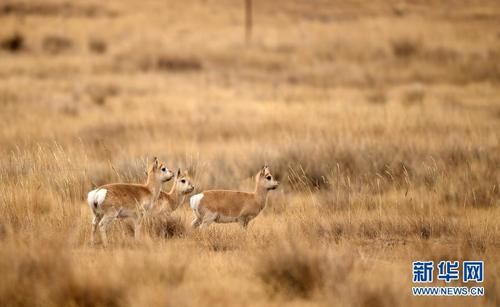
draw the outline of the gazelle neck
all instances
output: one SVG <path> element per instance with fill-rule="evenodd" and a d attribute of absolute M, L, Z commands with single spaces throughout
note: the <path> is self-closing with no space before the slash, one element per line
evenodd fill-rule
<path fill-rule="evenodd" d="M 258 182 L 257 181 L 254 194 L 256 199 L 259 204 L 263 207 L 265 206 L 267 197 L 268 191 L 265 187 L 260 186 Z"/>
<path fill-rule="evenodd" d="M 174 183 L 168 193 L 169 197 L 169 202 L 170 208 L 172 211 L 176 209 L 184 202 L 185 198 L 185 194 L 184 194 L 180 191 L 177 188 L 177 181 L 174 181 Z"/>
<path fill-rule="evenodd" d="M 146 187 L 153 193 L 153 197 L 154 199 L 158 198 L 161 188 L 162 183 L 158 180 L 156 180 L 156 179 L 153 172 L 149 172 L 148 175 L 148 177 L 146 183 Z"/>
<path fill-rule="evenodd" d="M 186 195 L 178 191 L 176 191 L 174 201 L 173 199 L 174 205 L 173 203 L 174 209 L 174 210 L 176 209 L 184 202 Z"/>

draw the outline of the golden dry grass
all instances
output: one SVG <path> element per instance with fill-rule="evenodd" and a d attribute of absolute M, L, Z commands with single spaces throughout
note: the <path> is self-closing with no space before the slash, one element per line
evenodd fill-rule
<path fill-rule="evenodd" d="M 0 306 L 256 306 L 307 305 L 316 306 L 471 305 L 496 306 L 500 304 L 500 132 L 500 5 L 494 0 L 468 4 L 461 1 L 364 1 L 255 1 L 255 24 L 251 44 L 244 44 L 243 1 L 23 1 L 12 0 L 0 2 Z M 268 207 L 252 222 L 246 233 L 236 225 L 216 225 L 202 232 L 190 230 L 191 212 L 185 204 L 170 217 L 151 217 L 146 224 L 147 235 L 143 242 L 135 243 L 126 222 L 115 223 L 111 232 L 112 245 L 108 249 L 88 247 L 91 215 L 85 203 L 86 194 L 93 186 L 116 181 L 143 182 L 146 157 L 158 155 L 172 167 L 189 168 L 194 175 L 197 191 L 210 188 L 252 189 L 251 175 L 266 162 L 283 185 L 270 196 Z M 411 296 L 411 262 L 418 260 L 470 260 L 486 261 L 485 296 L 481 298 L 415 298 Z"/>

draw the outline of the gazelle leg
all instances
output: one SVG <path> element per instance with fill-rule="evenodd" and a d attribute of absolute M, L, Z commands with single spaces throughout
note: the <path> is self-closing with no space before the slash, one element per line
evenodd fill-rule
<path fill-rule="evenodd" d="M 98 225 L 99 225 L 100 235 L 101 233 L 101 239 L 104 246 L 106 246 L 108 245 L 107 234 L 107 229 L 109 224 L 115 219 L 115 215 L 105 215 L 101 220 Z"/>
<path fill-rule="evenodd" d="M 200 217 L 196 216 L 195 217 L 191 223 L 192 228 L 198 228 L 200 225 L 202 221 Z"/>
<path fill-rule="evenodd" d="M 238 218 L 238 221 L 241 227 L 246 230 L 250 221 L 254 218 L 255 218 L 255 215 L 251 214 L 247 215 L 243 215 Z"/>
<path fill-rule="evenodd" d="M 140 216 L 134 219 L 134 236 L 135 240 L 139 240 L 140 239 L 142 223 L 142 217 Z"/>
<path fill-rule="evenodd" d="M 98 215 L 94 214 L 93 216 L 92 223 L 91 237 L 90 242 L 91 240 L 91 245 L 95 245 L 95 234 L 97 230 L 97 227 L 102 217 Z"/>
<path fill-rule="evenodd" d="M 192 222 L 191 223 L 192 228 L 198 228 L 200 225 L 202 221 L 202 217 L 197 210 L 193 210 L 193 214 L 194 218 Z"/>
<path fill-rule="evenodd" d="M 238 217 L 238 221 L 241 227 L 246 230 L 249 222 L 250 220 L 251 219 L 246 216 L 243 216 L 239 218 Z"/>
<path fill-rule="evenodd" d="M 207 227 L 215 221 L 217 217 L 217 213 L 209 213 L 207 212 L 203 217 L 200 227 L 201 228 L 205 228 Z"/>

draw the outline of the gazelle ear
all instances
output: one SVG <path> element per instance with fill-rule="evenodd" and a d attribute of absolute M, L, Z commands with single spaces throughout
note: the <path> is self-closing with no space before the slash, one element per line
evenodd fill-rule
<path fill-rule="evenodd" d="M 184 175 L 185 176 L 189 176 L 189 173 L 187 169 L 186 170 L 185 169 L 183 173 Z"/>
<path fill-rule="evenodd" d="M 179 168 L 176 174 L 177 177 L 180 177 L 181 173 L 181 171 Z"/>
<path fill-rule="evenodd" d="M 152 163 L 154 167 L 158 168 L 159 166 L 159 162 L 157 157 L 155 155 L 152 159 Z"/>

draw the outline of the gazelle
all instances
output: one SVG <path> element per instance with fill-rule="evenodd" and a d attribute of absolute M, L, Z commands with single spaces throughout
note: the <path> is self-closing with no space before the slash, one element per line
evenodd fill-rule
<path fill-rule="evenodd" d="M 88 193 L 87 201 L 93 215 L 92 225 L 91 240 L 93 245 L 95 242 L 95 231 L 99 228 L 103 245 L 107 246 L 107 228 L 111 222 L 119 218 L 131 218 L 134 223 L 134 234 L 136 239 L 139 238 L 140 226 L 142 218 L 146 212 L 150 210 L 158 199 L 161 189 L 162 184 L 172 178 L 174 174 L 162 163 L 161 164 L 155 156 L 148 167 L 147 176 L 147 180 L 145 184 L 135 184 L 117 183 L 104 185 L 93 190 Z"/>
<path fill-rule="evenodd" d="M 227 223 L 238 222 L 245 229 L 249 222 L 259 214 L 266 204 L 268 191 L 276 189 L 280 183 L 273 178 L 268 167 L 264 166 L 255 176 L 255 189 L 253 193 L 228 190 L 209 190 L 195 195 L 190 198 L 190 205 L 194 213 L 195 218 L 192 222 L 192 227 L 196 228 L 200 226 L 204 227 L 208 226 L 212 223 Z"/>
<path fill-rule="evenodd" d="M 179 168 L 175 176 L 174 182 L 169 193 L 162 191 L 161 192 L 158 199 L 158 203 L 159 213 L 168 212 L 170 213 L 177 209 L 184 201 L 187 194 L 191 193 L 194 189 L 194 186 L 193 186 L 187 170 L 182 173 Z"/>

